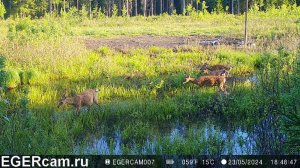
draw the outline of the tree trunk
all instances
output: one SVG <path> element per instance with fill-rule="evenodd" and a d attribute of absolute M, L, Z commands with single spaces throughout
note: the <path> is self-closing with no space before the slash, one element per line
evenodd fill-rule
<path fill-rule="evenodd" d="M 146 14 L 147 10 L 147 0 L 144 0 L 144 5 L 143 3 L 144 7 L 143 6 L 144 17 L 148 16 L 147 15 L 147 12 Z"/>
<path fill-rule="evenodd" d="M 238 16 L 240 13 L 240 0 L 237 0 L 238 11 L 237 12 Z"/>
<path fill-rule="evenodd" d="M 11 12 L 12 8 L 12 0 L 10 0 L 9 7 L 9 16 L 11 16 L 12 10 Z M 51 0 L 49 0 L 49 1 L 50 1 Z"/>
<path fill-rule="evenodd" d="M 151 7 L 151 16 L 153 16 L 154 12 L 154 6 L 153 2 L 154 4 L 153 0 L 151 0 L 151 5 L 150 3 Z"/>
<path fill-rule="evenodd" d="M 246 4 L 245 15 L 245 38 L 244 43 L 245 41 L 245 48 L 247 45 L 247 39 L 248 41 L 247 36 L 248 31 L 247 33 L 248 29 L 247 31 L 248 25 L 248 0 L 246 0 Z"/>
<path fill-rule="evenodd" d="M 164 10 L 165 12 L 169 13 L 169 0 L 166 0 L 164 6 L 165 4 L 165 9 Z"/>
<path fill-rule="evenodd" d="M 231 13 L 234 14 L 234 0 L 231 0 Z"/>
<path fill-rule="evenodd" d="M 138 14 L 138 8 L 137 10 L 138 6 L 137 0 L 135 0 L 135 16 L 139 15 Z"/>
<path fill-rule="evenodd" d="M 158 1 L 154 0 L 154 14 L 156 17 L 157 13 L 157 2 Z"/>
<path fill-rule="evenodd" d="M 110 5 L 110 0 L 108 0 L 105 2 L 106 6 L 106 16 L 109 17 L 110 15 L 111 8 Z"/>
<path fill-rule="evenodd" d="M 132 16 L 133 14 L 133 0 L 130 0 L 130 8 L 129 13 L 130 11 L 129 15 Z"/>
<path fill-rule="evenodd" d="M 51 5 L 53 5 L 53 9 L 51 10 L 56 11 L 56 3 L 55 2 Z"/>
<path fill-rule="evenodd" d="M 52 5 L 51 0 L 48 0 L 49 10 L 50 15 L 52 15 Z M 13 0 L 11 0 L 11 1 L 12 1 Z"/>
<path fill-rule="evenodd" d="M 118 16 L 122 16 L 122 12 L 123 4 L 122 5 L 123 1 L 124 0 L 119 1 L 121 0 L 118 0 L 117 5 L 118 3 Z"/>
<path fill-rule="evenodd" d="M 170 0 L 170 4 L 169 8 L 170 12 L 169 10 L 170 14 L 171 15 L 172 15 L 174 8 L 174 0 Z"/>
<path fill-rule="evenodd" d="M 126 14 L 127 12 L 127 17 L 131 16 L 129 14 L 129 0 L 126 0 L 126 12 L 127 10 Z"/>
<path fill-rule="evenodd" d="M 63 9 L 65 13 L 66 9 L 65 0 L 63 2 Z"/>
<path fill-rule="evenodd" d="M 185 15 L 184 10 L 185 12 L 185 0 L 182 0 L 182 14 Z"/>
<path fill-rule="evenodd" d="M 160 0 L 160 14 L 164 13 L 163 12 L 163 0 Z"/>
<path fill-rule="evenodd" d="M 76 6 L 77 4 L 77 9 L 79 12 L 79 0 L 77 0 L 76 4 L 77 2 Z"/>
<path fill-rule="evenodd" d="M 91 0 L 89 0 L 89 18 L 91 18 L 92 14 L 92 7 Z"/>

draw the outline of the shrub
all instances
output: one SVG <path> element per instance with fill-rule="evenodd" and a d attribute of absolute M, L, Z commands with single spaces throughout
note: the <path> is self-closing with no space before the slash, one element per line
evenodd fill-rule
<path fill-rule="evenodd" d="M 254 68 L 257 69 L 261 69 L 265 68 L 265 67 L 268 62 L 270 58 L 270 55 L 268 54 L 263 54 L 255 60 L 254 64 Z"/>
<path fill-rule="evenodd" d="M 5 71 L 1 70 L 0 71 L 0 86 L 4 86 L 5 76 Z"/>
<path fill-rule="evenodd" d="M 4 68 L 5 67 L 5 63 L 6 61 L 5 57 L 0 55 L 0 70 Z"/>
<path fill-rule="evenodd" d="M 9 69 L 11 70 L 4 71 L 3 75 L 4 79 L 3 81 L 4 83 L 4 87 L 6 87 L 8 89 L 12 89 L 17 87 L 20 83 L 20 77 L 18 71 L 14 69 Z"/>
<path fill-rule="evenodd" d="M 38 83 L 39 77 L 40 76 L 38 72 L 39 71 L 37 71 L 34 69 L 30 69 L 28 72 L 27 70 L 28 84 L 32 85 L 30 84 L 34 84 Z"/>
<path fill-rule="evenodd" d="M 30 83 L 28 81 L 28 73 L 24 71 L 21 71 L 19 74 L 21 83 L 22 85 Z"/>
<path fill-rule="evenodd" d="M 99 47 L 98 50 L 98 52 L 102 55 L 100 56 L 105 56 L 113 54 L 112 53 L 111 49 L 107 46 L 101 46 L 103 47 Z"/>

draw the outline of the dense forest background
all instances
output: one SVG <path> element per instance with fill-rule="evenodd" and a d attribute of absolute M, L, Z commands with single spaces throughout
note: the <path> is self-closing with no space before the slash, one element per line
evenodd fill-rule
<path fill-rule="evenodd" d="M 77 12 L 82 14 L 86 14 L 90 17 L 109 16 L 107 17 L 116 16 L 135 16 L 139 15 L 150 16 L 166 13 L 170 15 L 175 14 L 181 14 L 188 15 L 193 11 L 198 13 L 201 12 L 214 12 L 219 13 L 223 12 L 235 14 L 241 14 L 245 9 L 246 0 L 173 0 L 0 0 L 0 18 L 17 17 L 25 17 L 30 16 L 33 18 L 38 17 L 42 17 L 46 14 L 61 16 L 65 12 Z M 300 0 L 249 0 L 249 7 L 257 10 L 264 11 L 273 8 L 279 8 L 283 6 L 291 6 L 300 4 Z"/>

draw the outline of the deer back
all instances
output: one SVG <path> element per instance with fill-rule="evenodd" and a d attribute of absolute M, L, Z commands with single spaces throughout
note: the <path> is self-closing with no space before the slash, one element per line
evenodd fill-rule
<path fill-rule="evenodd" d="M 201 86 L 215 86 L 219 85 L 223 83 L 225 83 L 225 77 L 223 76 L 202 76 L 196 80 L 196 83 Z"/>
<path fill-rule="evenodd" d="M 218 65 L 212 65 L 207 67 L 207 69 L 212 70 L 210 71 L 219 70 L 224 70 L 224 69 L 228 71 L 229 69 L 230 71 L 231 67 L 226 65 L 216 64 Z"/>
<path fill-rule="evenodd" d="M 74 96 L 74 101 L 78 103 L 79 104 L 80 102 L 81 106 L 89 105 L 87 106 L 89 106 L 96 102 L 97 100 L 97 90 L 92 89 L 88 89 L 90 90 L 87 90 L 83 92 L 75 97 Z"/>

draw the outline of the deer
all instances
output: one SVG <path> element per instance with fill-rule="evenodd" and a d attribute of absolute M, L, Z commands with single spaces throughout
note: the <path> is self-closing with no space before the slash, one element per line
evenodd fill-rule
<path fill-rule="evenodd" d="M 73 97 L 70 97 L 68 98 L 65 93 L 61 98 L 59 102 L 58 107 L 59 108 L 65 104 L 71 105 L 75 107 L 76 109 L 76 115 L 78 115 L 79 117 L 81 107 L 86 106 L 90 106 L 94 104 L 98 105 L 99 106 L 97 98 L 97 93 L 100 91 L 97 89 L 89 89 Z"/>
<path fill-rule="evenodd" d="M 189 83 L 189 82 L 197 85 L 201 87 L 204 86 L 208 86 L 210 87 L 215 86 L 219 86 L 221 90 L 222 91 L 226 93 L 225 86 L 224 86 L 226 82 L 226 70 L 223 70 L 221 76 L 202 76 L 198 78 L 193 78 L 190 76 L 185 77 L 185 82 L 182 83 L 184 84 Z"/>
<path fill-rule="evenodd" d="M 144 74 L 138 71 L 135 71 L 130 73 L 126 75 L 125 75 L 124 79 L 128 80 L 136 78 L 140 78 L 144 76 Z"/>
<path fill-rule="evenodd" d="M 211 71 L 220 70 L 224 70 L 229 71 L 233 68 L 231 66 L 219 64 L 215 65 L 208 65 L 208 63 L 204 63 L 200 68 L 200 71 L 205 71 L 203 70 L 207 69 Z"/>
<path fill-rule="evenodd" d="M 203 73 L 206 75 L 215 76 L 221 76 L 224 72 L 224 70 L 226 71 L 225 74 L 226 77 L 230 76 L 229 75 L 229 71 L 228 71 L 224 69 L 218 70 L 213 70 L 206 69 L 202 71 L 204 72 Z"/>

